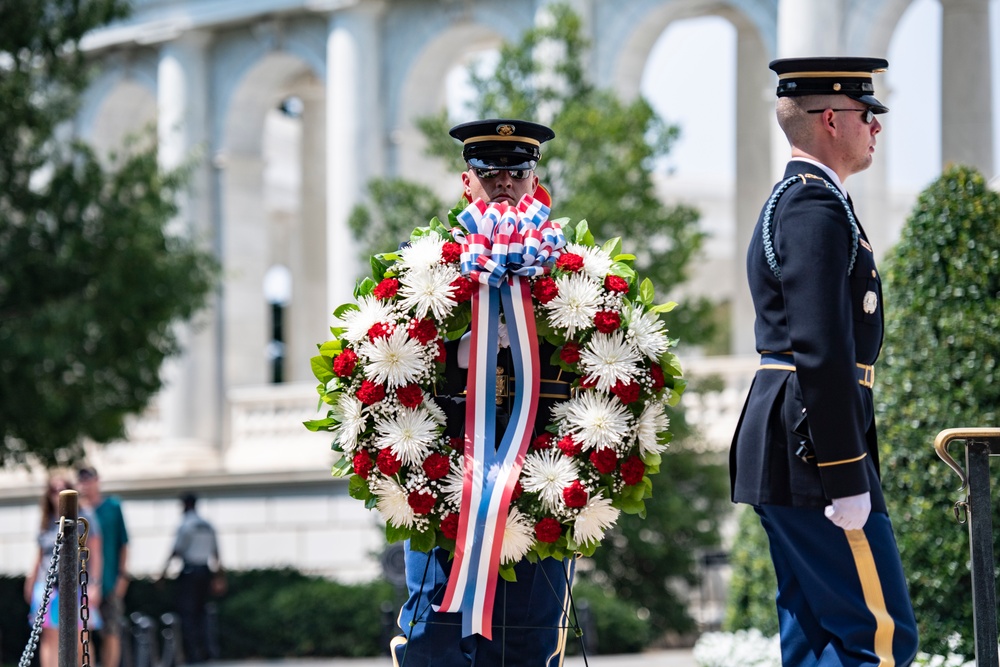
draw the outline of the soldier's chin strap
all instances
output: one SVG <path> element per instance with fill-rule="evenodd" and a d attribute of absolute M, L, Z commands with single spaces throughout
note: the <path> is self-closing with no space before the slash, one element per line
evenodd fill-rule
<path fill-rule="evenodd" d="M 860 231 L 854 214 L 849 203 L 839 188 L 822 177 L 806 173 L 789 177 L 776 188 L 765 205 L 762 223 L 762 237 L 765 256 L 769 266 L 777 279 L 781 281 L 781 269 L 774 250 L 773 241 L 773 215 L 779 199 L 790 186 L 798 182 L 806 184 L 808 179 L 822 182 L 830 191 L 834 193 L 843 206 L 851 226 L 852 241 L 851 246 L 851 253 L 847 271 L 848 275 L 852 272 L 855 263 L 860 235 Z"/>

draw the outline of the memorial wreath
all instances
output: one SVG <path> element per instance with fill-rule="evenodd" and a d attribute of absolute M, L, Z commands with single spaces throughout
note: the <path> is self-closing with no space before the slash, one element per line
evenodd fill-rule
<path fill-rule="evenodd" d="M 356 286 L 355 301 L 335 310 L 339 323 L 311 363 L 328 416 L 305 423 L 308 429 L 333 433 L 333 449 L 341 454 L 332 473 L 350 477 L 349 494 L 381 513 L 389 542 L 410 539 L 412 548 L 427 551 L 438 545 L 458 556 L 473 549 L 472 524 L 487 522 L 485 551 L 493 549 L 494 569 L 510 580 L 518 560 L 592 554 L 621 512 L 642 514 L 671 435 L 666 407 L 676 405 L 685 384 L 662 316 L 676 304 L 655 305 L 653 285 L 633 270 L 635 255 L 623 254 L 619 238 L 597 245 L 586 221 L 548 220 L 548 208 L 527 195 L 515 206 L 477 201 L 449 213 L 450 227 L 435 219 L 415 230 L 399 250 L 371 257 L 373 275 Z M 445 436 L 445 414 L 433 397 L 445 363 L 445 343 L 471 334 L 464 439 Z M 566 400 L 556 403 L 546 433 L 533 433 L 540 364 L 556 365 L 574 377 Z M 507 432 L 493 433 L 497 346 L 510 346 L 518 380 Z M 540 340 L 556 347 L 551 359 L 538 360 Z"/>

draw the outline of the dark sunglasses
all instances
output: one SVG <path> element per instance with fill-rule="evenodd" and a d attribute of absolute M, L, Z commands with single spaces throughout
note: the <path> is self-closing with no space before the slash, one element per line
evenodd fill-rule
<path fill-rule="evenodd" d="M 869 106 L 864 109 L 848 108 L 833 109 L 832 107 L 830 110 L 835 112 L 848 111 L 855 111 L 860 113 L 862 118 L 862 122 L 867 125 L 871 124 L 875 116 L 875 114 Z M 807 110 L 807 113 L 811 114 L 824 112 L 827 109 L 823 109 Z"/>
<path fill-rule="evenodd" d="M 522 180 L 527 178 L 531 175 L 532 171 L 531 169 L 519 169 L 509 170 L 478 168 L 473 168 L 473 170 L 479 179 L 492 179 L 498 177 L 501 171 L 506 171 L 513 180 Z"/>

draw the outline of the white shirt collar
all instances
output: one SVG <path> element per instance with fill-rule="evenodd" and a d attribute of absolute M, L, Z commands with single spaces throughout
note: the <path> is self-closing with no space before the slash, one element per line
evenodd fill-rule
<path fill-rule="evenodd" d="M 832 182 L 842 193 L 846 197 L 848 196 L 848 192 L 836 173 L 830 168 L 824 164 L 810 158 L 802 157 L 793 157 L 791 161 L 800 161 L 808 163 L 818 167 L 824 171 Z"/>

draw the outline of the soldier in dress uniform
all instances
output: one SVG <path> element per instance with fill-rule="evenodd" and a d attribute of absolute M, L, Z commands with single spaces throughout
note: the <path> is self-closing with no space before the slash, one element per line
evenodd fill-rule
<path fill-rule="evenodd" d="M 778 584 L 777 603 L 784 666 L 834 667 L 909 665 L 917 652 L 917 628 L 881 486 L 873 403 L 874 367 L 883 339 L 883 306 L 881 284 L 873 253 L 843 181 L 871 165 L 885 107 L 874 95 L 873 75 L 888 66 L 879 58 L 831 57 L 775 60 L 769 67 L 778 74 L 777 119 L 791 146 L 791 161 L 760 215 L 747 254 L 748 279 L 756 314 L 755 337 L 761 360 L 734 437 L 730 458 L 733 502 L 753 505 L 767 534 Z"/>
<path fill-rule="evenodd" d="M 523 560 L 515 566 L 516 583 L 498 579 L 493 614 L 493 641 L 476 634 L 463 638 L 460 614 L 435 612 L 432 605 L 442 602 L 452 565 L 447 551 L 437 547 L 428 553 L 410 549 L 409 541 L 404 548 L 408 597 L 397 620 L 402 632 L 390 645 L 396 667 L 557 667 L 562 665 L 567 635 L 568 591 L 573 572 L 573 563 L 547 558 L 536 564 Z M 510 119 L 487 119 L 462 124 L 450 129 L 451 136 L 463 142 L 463 156 L 468 168 L 461 176 L 465 200 L 516 204 L 526 193 L 549 205 L 548 193 L 540 185 L 534 170 L 540 158 L 540 145 L 554 137 L 554 132 L 542 124 Z M 446 367 L 443 381 L 437 385 L 435 399 L 447 416 L 446 435 L 456 439 L 464 436 L 466 380 L 469 363 L 469 334 L 446 345 Z M 539 357 L 542 361 L 540 391 L 534 435 L 544 434 L 554 402 L 568 398 L 571 379 L 547 362 L 555 348 L 542 341 Z M 510 352 L 504 345 L 501 330 L 501 348 L 497 362 L 498 378 L 496 434 L 501 437 L 508 421 L 515 383 Z"/>

